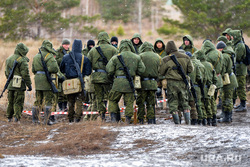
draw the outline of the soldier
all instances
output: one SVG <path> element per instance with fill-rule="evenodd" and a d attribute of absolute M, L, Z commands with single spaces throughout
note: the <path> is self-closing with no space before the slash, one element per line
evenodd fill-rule
<path fill-rule="evenodd" d="M 81 70 L 82 76 L 83 77 L 86 75 L 90 75 L 91 73 L 91 64 L 87 57 L 81 54 L 82 50 L 82 41 L 80 40 L 75 39 L 73 44 L 72 47 L 72 51 L 68 54 L 65 55 L 62 60 L 60 67 L 61 72 L 65 74 L 66 78 L 69 79 L 77 78 L 79 77 L 73 60 L 70 54 L 72 54 L 72 56 L 75 56 L 76 64 L 77 62 Z M 69 122 L 74 122 L 74 118 L 75 118 L 75 122 L 79 122 L 81 120 L 83 103 L 82 105 L 82 103 L 84 99 L 84 90 L 81 92 L 67 95 L 69 106 L 69 110 L 68 114 Z M 75 108 L 75 103 L 76 105 L 76 111 Z"/>
<path fill-rule="evenodd" d="M 176 67 L 177 67 L 170 57 L 171 56 L 167 56 L 162 59 L 162 63 L 160 66 L 160 73 L 161 75 L 165 75 L 168 82 L 167 86 L 168 96 L 168 100 L 170 111 L 170 112 L 173 116 L 174 122 L 176 124 L 180 124 L 180 122 L 178 114 L 178 106 L 182 106 L 181 107 L 184 111 L 184 115 L 186 123 L 187 124 L 191 123 L 190 122 L 190 112 L 188 102 L 188 90 L 187 86 L 184 82 Z M 166 47 L 166 51 L 168 55 L 175 55 L 185 74 L 186 75 L 194 70 L 193 64 L 188 56 L 177 51 L 177 48 L 174 42 L 175 41 L 169 41 Z"/>
<path fill-rule="evenodd" d="M 189 74 L 190 80 L 192 81 L 195 92 L 197 97 L 197 101 L 195 104 L 195 101 L 194 96 L 190 95 L 189 98 L 189 104 L 191 108 L 190 115 L 191 113 L 191 125 L 195 125 L 198 123 L 200 126 L 202 122 L 203 125 L 206 125 L 206 121 L 205 117 L 203 120 L 203 114 L 201 98 L 201 88 L 200 90 L 201 82 L 202 84 L 205 77 L 204 74 L 205 68 L 200 62 L 200 61 L 196 59 L 196 55 L 194 54 L 193 56 L 190 52 L 186 52 L 187 55 L 189 56 L 194 67 L 194 71 Z M 192 93 L 194 93 L 193 91 Z"/>
<path fill-rule="evenodd" d="M 146 117 L 148 121 L 149 124 L 155 124 L 155 96 L 155 92 L 157 89 L 157 81 L 156 81 L 158 77 L 158 67 L 159 69 L 161 59 L 158 54 L 154 53 L 154 49 L 152 44 L 148 42 L 144 42 L 140 48 L 140 56 L 146 68 L 145 72 L 141 75 L 141 85 L 142 85 L 141 89 L 137 90 L 138 96 L 137 100 L 138 110 L 138 117 L 140 124 L 144 124 L 145 107 L 144 103 L 146 102 L 147 109 L 147 113 Z"/>
<path fill-rule="evenodd" d="M 224 116 L 223 119 L 219 122 L 223 122 L 227 123 L 231 122 L 232 118 L 233 102 L 232 98 L 234 89 L 238 86 L 237 83 L 236 77 L 233 72 L 232 67 L 233 64 L 231 56 L 235 53 L 229 50 L 228 51 L 226 44 L 222 41 L 221 41 L 217 43 L 216 48 L 223 53 L 223 68 L 222 75 L 224 79 L 223 89 L 222 104 L 223 104 L 222 111 L 224 114 Z M 226 81 L 228 80 L 229 82 Z"/>
<path fill-rule="evenodd" d="M 94 84 L 91 83 L 91 74 L 90 76 L 86 76 L 84 77 L 85 83 L 85 89 L 87 92 L 87 97 L 89 101 L 89 108 L 88 106 L 87 111 L 95 111 L 97 110 L 97 106 L 95 98 L 96 98 L 95 95 L 94 88 Z M 85 55 L 83 56 L 87 56 L 89 52 L 95 45 L 95 41 L 93 40 L 88 40 L 87 45 L 87 47 L 83 49 L 83 52 L 81 52 Z M 94 115 L 88 114 L 86 116 L 85 114 L 84 120 L 88 120 L 90 119 L 94 120 L 96 119 L 98 115 Z"/>
<path fill-rule="evenodd" d="M 145 71 L 145 67 L 141 59 L 138 55 L 135 54 L 135 50 L 131 41 L 129 40 L 122 40 L 119 47 L 119 54 L 111 58 L 111 59 L 107 65 L 106 69 L 109 75 L 109 76 L 113 76 L 115 77 L 114 81 L 113 86 L 109 94 L 109 110 L 111 117 L 111 121 L 113 122 L 118 121 L 117 116 L 118 112 L 120 112 L 119 108 L 118 103 L 122 95 L 124 95 L 124 99 L 126 104 L 125 114 L 126 118 L 126 122 L 129 124 L 132 116 L 133 114 L 133 108 L 134 96 L 133 91 L 128 80 L 123 66 L 118 58 L 118 56 L 122 56 L 125 65 L 128 69 L 131 76 L 133 78 L 136 74 L 140 75 Z"/>
<path fill-rule="evenodd" d="M 238 96 L 240 100 L 240 105 L 236 107 L 235 113 L 236 112 L 245 112 L 247 111 L 246 104 L 246 99 L 247 101 L 246 94 L 246 83 L 247 67 L 243 62 L 246 56 L 246 51 L 244 43 L 242 41 L 242 35 L 240 30 L 232 30 L 234 31 L 230 31 L 231 37 L 233 41 L 233 48 L 235 52 L 236 58 L 236 75 L 238 83 L 237 93 L 233 95 L 234 102 L 234 104 Z"/>
<path fill-rule="evenodd" d="M 113 55 L 117 54 L 117 49 L 111 45 L 110 44 L 109 35 L 105 32 L 100 32 L 98 36 L 98 41 L 97 45 L 99 45 L 91 49 L 89 53 L 88 52 L 88 57 L 92 64 L 92 67 L 94 71 L 91 76 L 91 81 L 94 85 L 95 92 L 96 98 L 97 108 L 102 118 L 102 120 L 105 120 L 106 107 L 103 101 L 104 100 L 104 96 L 107 95 L 108 97 L 109 90 L 110 92 L 112 82 L 112 78 L 108 77 L 108 75 L 106 71 L 106 63 L 111 59 Z"/>
<path fill-rule="evenodd" d="M 196 50 L 197 52 L 197 48 L 194 47 L 193 40 L 191 36 L 189 35 L 185 35 L 183 38 L 183 43 L 180 47 L 180 49 L 186 50 L 184 51 L 186 52 L 190 52 L 192 55 Z"/>
<path fill-rule="evenodd" d="M 69 46 L 70 48 L 70 41 L 68 39 L 64 39 L 62 42 L 62 45 L 56 50 L 58 54 L 56 55 L 56 59 L 58 66 L 59 68 L 62 61 L 64 55 L 69 53 L 70 51 Z M 62 111 L 67 111 L 67 96 L 63 94 L 62 87 L 61 83 L 60 86 L 59 90 L 60 89 L 61 90 L 58 94 L 58 102 L 59 110 Z"/>
<path fill-rule="evenodd" d="M 32 72 L 34 73 L 35 77 L 36 100 L 34 103 L 34 107 L 32 109 L 33 124 L 38 122 L 38 117 L 39 113 L 45 104 L 44 115 L 44 124 L 46 124 L 51 125 L 52 123 L 49 119 L 50 114 L 54 100 L 54 94 L 52 90 L 52 87 L 48 81 L 47 78 L 44 68 L 42 64 L 41 56 L 43 56 L 44 61 L 50 74 L 56 74 L 59 70 L 57 63 L 54 57 L 55 54 L 56 56 L 56 52 L 53 50 L 53 46 L 52 43 L 48 40 L 44 40 L 42 44 L 41 51 L 41 55 L 39 52 L 38 54 L 34 56 L 32 66 Z"/>
<path fill-rule="evenodd" d="M 226 30 L 222 32 L 222 35 L 226 37 L 228 41 L 231 41 L 230 31 L 232 31 L 232 29 L 231 28 L 227 28 Z"/>
<path fill-rule="evenodd" d="M 160 56 L 161 56 L 162 59 L 164 57 L 167 56 L 165 49 L 165 45 L 162 39 L 161 38 L 157 38 L 159 39 L 156 39 L 154 46 L 154 49 L 156 53 Z"/>
<path fill-rule="evenodd" d="M 223 65 L 223 57 L 222 53 L 217 50 L 216 49 L 214 45 L 211 41 L 207 40 L 203 43 L 202 48 L 203 52 L 204 51 L 207 58 L 207 61 L 211 63 L 214 67 L 216 74 L 217 78 L 216 87 L 217 87 L 215 93 L 213 98 L 212 96 L 212 109 L 213 113 L 212 126 L 217 126 L 216 116 L 217 112 L 217 106 L 216 102 L 218 91 L 223 86 L 222 82 L 222 78 L 221 74 Z"/>
<path fill-rule="evenodd" d="M 135 33 L 132 38 L 131 41 L 134 47 L 136 55 L 137 54 L 139 54 L 139 49 L 140 47 L 143 43 L 141 39 L 141 35 L 137 33 Z"/>
<path fill-rule="evenodd" d="M 110 43 L 112 43 L 110 44 L 116 48 L 118 47 L 118 38 L 116 36 L 112 36 L 114 37 L 111 37 Z"/>
<path fill-rule="evenodd" d="M 87 43 L 87 47 L 83 49 L 82 54 L 85 56 L 87 56 L 89 52 L 95 45 L 95 41 L 93 40 L 88 40 Z"/>
<path fill-rule="evenodd" d="M 17 61 L 18 64 L 16 66 L 13 75 L 13 77 L 10 82 L 7 89 L 8 89 L 8 98 L 7 115 L 8 121 L 11 122 L 14 115 L 14 121 L 16 122 L 20 121 L 21 115 L 23 108 L 25 96 L 24 92 L 26 89 L 26 85 L 28 88 L 27 92 L 32 90 L 31 81 L 29 73 L 29 69 L 28 64 L 29 60 L 26 56 L 29 50 L 27 46 L 26 45 L 22 43 L 18 43 L 16 47 L 13 55 L 7 58 L 5 66 L 5 73 L 7 80 L 9 76 L 12 69 L 13 69 L 14 61 Z"/>

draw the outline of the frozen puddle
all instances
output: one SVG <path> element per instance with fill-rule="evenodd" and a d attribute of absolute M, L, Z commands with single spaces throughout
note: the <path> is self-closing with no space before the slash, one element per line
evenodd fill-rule
<path fill-rule="evenodd" d="M 113 131 L 118 131 L 119 133 L 116 140 L 111 146 L 111 154 L 99 154 L 75 157 L 45 157 L 23 156 L 5 156 L 5 158 L 0 160 L 0 166 L 37 166 L 35 167 L 44 166 L 91 166 L 95 167 L 104 166 L 111 167 L 130 166 L 157 166 L 161 167 L 166 166 L 197 166 L 202 164 L 202 166 L 238 166 L 242 167 L 246 166 L 250 166 L 250 126 L 227 126 L 213 127 L 191 126 L 181 125 L 177 126 L 172 124 L 159 124 L 157 125 L 143 125 L 119 127 L 109 127 Z"/>

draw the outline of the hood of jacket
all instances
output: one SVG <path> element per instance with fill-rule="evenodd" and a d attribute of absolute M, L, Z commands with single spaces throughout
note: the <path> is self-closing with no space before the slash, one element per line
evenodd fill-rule
<path fill-rule="evenodd" d="M 240 30 L 233 30 L 231 31 L 230 32 L 231 36 L 233 36 L 233 45 L 235 45 L 242 40 L 242 35 Z"/>
<path fill-rule="evenodd" d="M 42 44 L 42 48 L 41 46 L 42 50 L 44 50 L 55 55 L 57 55 L 56 51 L 53 49 L 53 44 L 48 40 L 44 40 Z"/>
<path fill-rule="evenodd" d="M 27 46 L 26 45 L 22 43 L 18 43 L 16 46 L 14 53 L 19 55 L 23 57 L 25 57 L 29 50 Z"/>
<path fill-rule="evenodd" d="M 123 40 L 122 40 L 119 46 L 119 53 L 127 51 L 131 51 L 131 52 L 135 53 L 135 50 L 131 41 L 132 40 L 125 39 Z"/>
<path fill-rule="evenodd" d="M 204 52 L 206 54 L 211 51 L 213 50 L 217 50 L 216 49 L 214 45 L 211 41 L 207 40 L 203 43 L 202 48 L 202 49 Z"/>
<path fill-rule="evenodd" d="M 135 33 L 132 38 L 131 40 L 132 44 L 136 45 L 132 42 L 134 41 L 132 40 L 135 38 L 139 38 L 140 41 L 137 45 L 139 45 L 143 44 L 142 40 L 141 39 L 141 35 L 139 33 Z"/>
<path fill-rule="evenodd" d="M 155 52 L 154 48 L 152 44 L 148 42 L 144 42 L 141 46 L 139 50 L 139 53 L 148 52 L 146 51 L 151 51 Z"/>
<path fill-rule="evenodd" d="M 82 41 L 78 39 L 75 39 L 72 46 L 72 52 L 75 54 L 79 54 L 80 53 L 81 55 L 82 49 Z"/>
<path fill-rule="evenodd" d="M 168 56 L 170 54 L 177 51 L 177 48 L 174 42 L 175 41 L 168 41 L 167 45 L 166 46 L 166 52 Z"/>
<path fill-rule="evenodd" d="M 203 50 L 197 50 L 199 51 L 195 51 L 193 55 L 194 56 L 199 60 L 201 61 L 205 61 L 206 59 L 206 58 L 205 54 Z"/>
<path fill-rule="evenodd" d="M 232 29 L 231 28 L 227 28 L 226 30 L 222 32 L 222 34 L 224 37 L 227 33 L 228 35 Z"/>
<path fill-rule="evenodd" d="M 166 46 L 165 45 L 162 38 L 157 38 L 154 45 L 154 50 L 157 52 L 159 52 L 165 49 Z M 159 49 L 159 47 L 158 49 L 156 45 L 157 43 L 158 42 L 162 42 L 163 45 L 162 48 Z"/>
<path fill-rule="evenodd" d="M 189 35 L 185 35 L 183 38 L 183 43 L 185 46 L 184 39 L 186 38 L 190 41 L 190 45 L 193 46 L 193 38 Z"/>
<path fill-rule="evenodd" d="M 105 43 L 110 44 L 109 36 L 107 32 L 100 32 L 98 35 L 98 41 L 97 45 L 99 45 L 101 43 Z"/>

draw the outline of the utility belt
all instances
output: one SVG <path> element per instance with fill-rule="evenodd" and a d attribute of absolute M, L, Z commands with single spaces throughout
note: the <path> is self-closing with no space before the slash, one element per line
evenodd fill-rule
<path fill-rule="evenodd" d="M 144 81 L 153 80 L 157 80 L 154 78 L 143 78 L 140 80 Z"/>
<path fill-rule="evenodd" d="M 141 89 L 141 87 L 140 76 L 135 76 L 133 80 L 134 81 L 134 85 L 135 89 Z M 116 76 L 116 78 L 122 78 L 127 79 L 127 77 L 125 76 Z"/>
<path fill-rule="evenodd" d="M 46 74 L 45 71 L 37 71 L 36 74 L 44 74 L 45 75 Z"/>
<path fill-rule="evenodd" d="M 93 70 L 93 72 L 98 72 L 107 73 L 105 70 L 101 69 L 95 69 L 97 70 Z"/>

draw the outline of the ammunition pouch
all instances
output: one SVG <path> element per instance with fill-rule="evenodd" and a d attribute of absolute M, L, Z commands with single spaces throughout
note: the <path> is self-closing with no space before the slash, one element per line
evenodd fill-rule
<path fill-rule="evenodd" d="M 13 77 L 13 81 L 12 86 L 15 88 L 21 88 L 22 81 L 22 77 L 17 75 L 14 75 Z"/>

